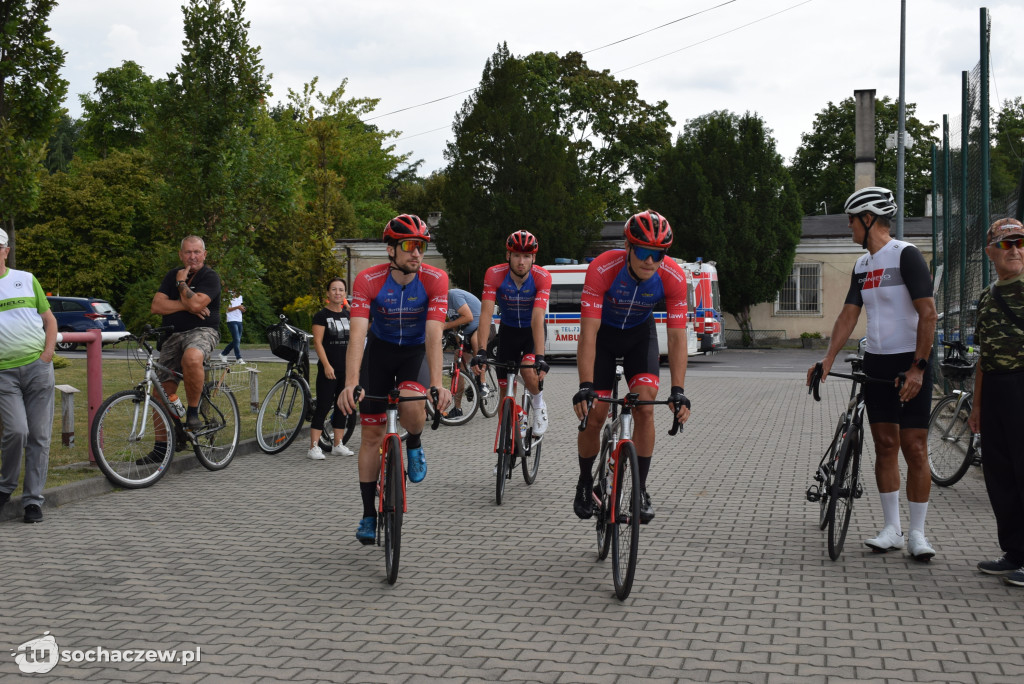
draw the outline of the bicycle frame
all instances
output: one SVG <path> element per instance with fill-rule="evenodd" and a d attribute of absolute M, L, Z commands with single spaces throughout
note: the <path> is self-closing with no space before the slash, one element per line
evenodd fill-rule
<path fill-rule="evenodd" d="M 526 452 L 526 447 L 519 429 L 518 422 L 523 411 L 523 405 L 516 400 L 516 393 L 518 389 L 518 372 L 524 368 L 535 368 L 535 364 L 522 365 L 515 362 L 506 362 L 488 361 L 488 364 L 505 369 L 506 382 L 501 402 L 499 406 L 499 415 L 502 414 L 505 404 L 510 401 L 512 402 L 512 415 L 515 422 L 513 426 L 513 436 L 514 449 L 513 456 L 521 456 Z M 501 427 L 500 420 L 496 433 L 493 451 L 497 453 L 500 447 Z M 537 441 L 542 440 L 544 436 L 540 436 Z"/>
<path fill-rule="evenodd" d="M 392 390 L 386 397 L 387 405 L 385 410 L 386 420 L 386 430 L 381 445 L 381 453 L 378 486 L 382 492 L 386 482 L 386 458 L 384 458 L 385 447 L 392 438 L 398 442 L 398 467 L 402 490 L 402 513 L 408 512 L 407 502 L 405 470 L 402 455 L 402 446 L 398 431 L 398 424 L 399 404 L 401 400 L 400 390 Z M 383 495 L 378 498 L 378 514 L 384 514 L 385 497 Z M 418 400 L 411 397 L 407 400 Z"/>

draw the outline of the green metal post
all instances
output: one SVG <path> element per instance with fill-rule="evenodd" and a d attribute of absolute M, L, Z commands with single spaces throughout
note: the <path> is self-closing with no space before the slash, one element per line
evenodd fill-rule
<path fill-rule="evenodd" d="M 980 12 L 980 73 L 980 124 L 981 180 L 981 243 L 984 244 L 984 238 L 991 222 L 990 203 L 991 198 L 990 177 L 990 122 L 989 87 L 989 30 L 990 26 L 987 8 L 981 7 Z M 983 252 L 981 258 L 982 289 L 988 286 L 989 269 Z"/>
<path fill-rule="evenodd" d="M 943 215 L 942 219 L 943 229 L 943 262 L 944 267 L 943 282 L 944 291 L 943 300 L 943 330 L 947 340 L 950 330 L 949 313 L 950 280 L 952 276 L 949 260 L 949 248 L 950 214 L 953 208 L 951 193 L 950 164 L 951 160 L 949 130 L 949 115 L 943 115 Z"/>
<path fill-rule="evenodd" d="M 960 263 L 960 287 L 958 313 L 958 322 L 961 340 L 965 342 L 964 338 L 967 302 L 966 301 L 967 245 L 968 214 L 970 209 L 968 201 L 968 155 L 970 143 L 970 134 L 971 112 L 969 102 L 969 71 L 962 71 L 962 102 L 961 125 L 961 184 L 960 241 L 959 247 Z"/>

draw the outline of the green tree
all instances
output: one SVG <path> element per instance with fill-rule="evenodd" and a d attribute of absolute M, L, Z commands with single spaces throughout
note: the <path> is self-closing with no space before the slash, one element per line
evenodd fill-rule
<path fill-rule="evenodd" d="M 771 132 L 757 114 L 746 113 L 742 116 L 726 111 L 716 111 L 689 121 L 674 145 L 664 149 L 660 160 L 639 194 L 640 201 L 667 216 L 676 231 L 671 253 L 690 260 L 698 256 L 717 262 L 724 310 L 734 314 L 741 328 L 749 335 L 751 306 L 774 299 L 790 273 L 801 232 L 801 210 L 796 187 L 777 150 Z"/>
<path fill-rule="evenodd" d="M 163 206 L 169 232 L 176 240 L 194 232 L 205 237 L 211 260 L 223 276 L 241 289 L 247 289 L 265 270 L 255 248 L 255 234 L 294 197 L 291 172 L 279 163 L 280 142 L 263 103 L 270 90 L 260 58 L 260 49 L 249 44 L 244 0 L 190 0 L 183 8 L 185 41 L 181 61 L 158 91 L 155 124 L 151 133 L 156 167 L 166 180 Z"/>
<path fill-rule="evenodd" d="M 829 213 L 841 213 L 844 202 L 854 189 L 855 148 L 855 100 L 850 96 L 836 105 L 831 102 L 815 116 L 812 132 L 801 135 L 802 142 L 795 155 L 790 170 L 799 190 L 804 214 L 817 214 L 823 201 Z M 913 146 L 905 150 L 904 215 L 909 216 L 923 216 L 927 194 L 931 192 L 931 144 L 940 142 L 935 135 L 938 125 L 933 123 L 925 124 L 915 117 L 916 104 L 908 103 L 906 107 L 906 131 L 914 140 Z M 875 102 L 875 128 L 876 184 L 896 190 L 897 149 L 886 149 L 886 138 L 898 130 L 898 102 L 883 96 Z"/>
<path fill-rule="evenodd" d="M 45 170 L 42 165 L 48 142 L 62 113 L 61 106 L 69 84 L 58 75 L 64 63 L 65 54 L 48 36 L 49 29 L 47 20 L 57 0 L 0 0 L 0 223 L 9 233 L 11 250 L 8 261 L 10 266 L 16 266 L 15 217 L 26 213 L 34 207 L 38 198 L 40 183 Z"/>
<path fill-rule="evenodd" d="M 105 158 L 111 149 L 123 149 L 143 144 L 145 127 L 153 113 L 157 86 L 136 62 L 126 60 L 119 66 L 101 72 L 95 76 L 95 98 L 83 93 L 79 96 L 84 115 L 80 142 L 95 155 Z"/>
<path fill-rule="evenodd" d="M 995 124 L 991 139 L 993 146 L 990 159 L 991 165 L 991 194 L 993 199 L 1000 200 L 1009 196 L 1017 189 L 1024 171 L 1024 98 L 1018 97 L 1012 100 L 1005 100 L 1001 108 L 995 117 Z"/>
<path fill-rule="evenodd" d="M 45 165 L 50 174 L 59 171 L 67 171 L 76 151 L 81 132 L 81 121 L 71 118 L 65 110 L 61 114 L 60 119 L 48 143 L 45 161 Z"/>

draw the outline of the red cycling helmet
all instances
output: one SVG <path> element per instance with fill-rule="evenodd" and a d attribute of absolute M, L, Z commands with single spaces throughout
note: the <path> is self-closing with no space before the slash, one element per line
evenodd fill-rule
<path fill-rule="evenodd" d="M 402 214 L 389 221 L 384 230 L 382 239 L 386 242 L 390 240 L 398 241 L 408 239 L 419 239 L 429 242 L 431 239 L 429 228 L 425 222 L 418 216 L 410 214 Z"/>
<path fill-rule="evenodd" d="M 530 254 L 537 254 L 539 247 L 539 243 L 536 237 L 531 233 L 525 230 L 519 230 L 509 235 L 506 243 L 507 251 Z"/>
<path fill-rule="evenodd" d="M 648 210 L 630 217 L 626 223 L 624 233 L 626 240 L 633 245 L 667 250 L 673 242 L 673 232 L 667 220 L 661 215 L 651 210 Z"/>

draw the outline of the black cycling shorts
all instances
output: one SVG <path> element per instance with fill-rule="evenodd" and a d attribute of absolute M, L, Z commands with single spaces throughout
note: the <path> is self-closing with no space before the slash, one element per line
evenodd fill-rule
<path fill-rule="evenodd" d="M 647 323 L 623 330 L 602 324 L 598 330 L 595 347 L 594 382 L 594 390 L 607 397 L 614 386 L 616 359 L 623 358 L 624 375 L 631 390 L 638 384 L 652 385 L 656 391 L 659 385 L 660 369 L 660 356 L 654 319 L 652 315 Z"/>
<path fill-rule="evenodd" d="M 424 344 L 401 346 L 377 338 L 370 332 L 364 351 L 360 373 L 360 383 L 367 395 L 384 396 L 395 387 L 415 389 L 426 392 L 430 384 L 429 368 Z M 382 401 L 364 399 L 360 404 L 361 423 L 366 424 L 382 424 L 385 413 L 386 403 Z"/>
<path fill-rule="evenodd" d="M 870 423 L 897 423 L 901 429 L 912 428 L 928 429 L 933 386 L 931 362 L 928 367 L 923 375 L 921 390 L 913 399 L 901 407 L 897 388 L 893 385 L 884 385 L 876 383 L 866 383 L 864 387 L 864 399 Z M 907 371 L 912 365 L 915 358 L 915 352 L 884 355 L 865 353 L 863 367 L 865 375 L 876 378 L 894 380 L 899 373 Z"/>
<path fill-rule="evenodd" d="M 498 330 L 497 339 L 498 343 L 496 357 L 499 362 L 505 362 L 509 361 L 520 362 L 524 356 L 534 353 L 533 332 L 531 327 L 518 328 L 511 326 L 501 325 Z"/>

